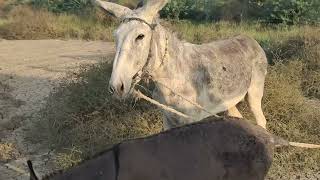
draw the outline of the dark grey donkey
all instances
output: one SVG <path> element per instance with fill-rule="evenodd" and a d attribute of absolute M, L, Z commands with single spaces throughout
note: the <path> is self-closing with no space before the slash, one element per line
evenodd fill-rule
<path fill-rule="evenodd" d="M 173 129 L 150 137 L 132 140 L 121 143 L 115 146 L 109 150 L 69 170 L 51 175 L 43 178 L 47 180 L 263 180 L 265 177 L 272 162 L 273 148 L 277 145 L 288 145 L 287 142 L 270 134 L 261 127 L 236 118 L 220 118 L 210 117 L 200 122 Z M 31 180 L 37 180 L 31 167 Z"/>

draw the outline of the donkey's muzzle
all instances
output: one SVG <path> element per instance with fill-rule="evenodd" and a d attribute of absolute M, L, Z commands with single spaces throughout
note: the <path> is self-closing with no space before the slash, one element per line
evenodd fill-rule
<path fill-rule="evenodd" d="M 120 97 L 122 97 L 124 93 L 125 89 L 124 83 L 120 82 L 121 83 L 111 84 L 109 86 L 109 91 L 111 94 L 115 94 L 115 93 Z"/>

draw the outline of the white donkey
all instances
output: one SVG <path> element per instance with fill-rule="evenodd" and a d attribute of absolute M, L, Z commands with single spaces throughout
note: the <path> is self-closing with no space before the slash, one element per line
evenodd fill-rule
<path fill-rule="evenodd" d="M 135 10 L 113 3 L 96 0 L 97 3 L 108 12 L 121 19 L 122 23 L 115 32 L 116 40 L 116 53 L 113 65 L 113 70 L 110 82 L 110 91 L 121 98 L 125 98 L 130 94 L 132 85 L 142 73 L 147 73 L 155 83 L 154 98 L 160 102 L 188 115 L 195 118 L 197 121 L 211 115 L 196 107 L 192 102 L 194 102 L 208 110 L 213 114 L 225 111 L 231 116 L 243 118 L 236 106 L 237 104 L 244 99 L 246 95 L 251 109 L 256 119 L 258 125 L 266 129 L 266 120 L 261 107 L 261 101 L 263 96 L 265 77 L 267 73 L 267 61 L 265 53 L 258 43 L 252 38 L 245 36 L 237 36 L 232 38 L 199 45 L 183 42 L 179 40 L 158 23 L 158 12 L 167 4 L 168 0 L 150 0 L 143 6 Z M 191 123 L 189 119 L 183 118 L 169 112 L 164 112 L 164 128 L 167 129 L 189 123 Z"/>

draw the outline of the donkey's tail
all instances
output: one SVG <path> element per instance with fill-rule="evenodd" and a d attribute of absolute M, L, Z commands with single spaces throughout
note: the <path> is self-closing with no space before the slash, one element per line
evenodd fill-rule
<path fill-rule="evenodd" d="M 295 142 L 289 142 L 289 145 L 295 147 L 307 148 L 312 149 L 320 149 L 320 145 L 314 144 L 301 143 Z"/>

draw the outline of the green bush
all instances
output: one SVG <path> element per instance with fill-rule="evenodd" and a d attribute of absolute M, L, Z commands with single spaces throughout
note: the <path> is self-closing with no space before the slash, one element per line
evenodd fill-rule
<path fill-rule="evenodd" d="M 254 0 L 249 3 L 249 9 L 250 17 L 254 19 L 258 18 L 264 22 L 277 24 L 282 23 L 291 25 L 294 24 L 308 23 L 309 24 L 319 23 L 320 17 L 320 2 L 317 0 L 262 0 L 264 1 L 258 0 Z"/>
<path fill-rule="evenodd" d="M 176 19 L 206 20 L 214 21 L 221 20 L 243 21 L 244 20 L 257 20 L 266 23 L 272 23 L 277 24 L 281 23 L 290 25 L 295 24 L 315 24 L 320 22 L 320 1 L 316 0 L 172 0 L 164 9 L 162 12 L 162 16 Z"/>

